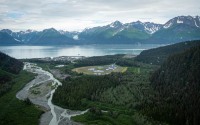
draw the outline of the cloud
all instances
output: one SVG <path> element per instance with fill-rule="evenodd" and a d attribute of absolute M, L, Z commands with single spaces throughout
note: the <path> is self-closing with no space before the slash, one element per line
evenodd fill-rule
<path fill-rule="evenodd" d="M 8 12 L 6 15 L 6 17 L 10 18 L 17 19 L 21 18 L 24 14 L 19 12 Z"/>
<path fill-rule="evenodd" d="M 41 30 L 45 28 L 53 27 L 57 29 L 76 30 L 85 29 L 83 28 L 107 24 L 113 21 L 118 20 L 124 22 L 130 22 L 139 20 L 144 21 L 149 21 L 159 23 L 164 23 L 168 20 L 176 16 L 183 15 L 190 15 L 194 16 L 196 15 L 200 15 L 200 10 L 199 12 L 200 5 L 198 0 L 175 0 L 177 1 L 171 0 L 137 0 L 82 0 L 33 0 L 0 0 L 0 29 L 7 28 L 15 30 L 19 30 L 32 29 Z"/>

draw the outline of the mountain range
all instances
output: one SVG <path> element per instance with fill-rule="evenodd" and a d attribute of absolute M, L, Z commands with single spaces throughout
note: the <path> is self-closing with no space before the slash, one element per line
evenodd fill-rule
<path fill-rule="evenodd" d="M 8 29 L 4 29 L 0 30 L 0 45 L 26 44 L 31 45 L 52 45 L 75 44 L 126 44 L 147 43 L 151 44 L 153 43 L 166 44 L 175 43 L 183 41 L 197 40 L 200 39 L 200 16 L 191 17 L 193 16 L 178 16 L 168 21 L 164 24 L 158 24 L 151 22 L 144 22 L 138 21 L 124 24 L 119 21 L 116 21 L 108 25 L 84 29 L 82 32 L 72 32 L 53 29 L 55 28 L 45 29 L 42 31 L 27 30 L 25 31 L 14 32 Z"/>

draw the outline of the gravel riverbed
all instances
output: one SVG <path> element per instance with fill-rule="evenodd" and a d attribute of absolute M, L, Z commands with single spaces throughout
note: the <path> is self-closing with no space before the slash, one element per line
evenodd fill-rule
<path fill-rule="evenodd" d="M 79 123 L 73 122 L 70 118 L 73 116 L 80 115 L 85 113 L 89 110 L 83 111 L 73 111 L 68 109 L 64 109 L 60 107 L 55 105 L 52 103 L 52 99 L 53 95 L 56 90 L 57 87 L 51 87 L 54 86 L 62 85 L 63 84 L 56 79 L 55 79 L 53 75 L 47 71 L 45 71 L 40 67 L 33 63 L 28 63 L 26 62 L 24 66 L 24 70 L 26 70 L 30 72 L 38 74 L 35 78 L 35 79 L 26 84 L 27 85 L 16 94 L 16 97 L 21 100 L 24 100 L 28 98 L 32 103 L 41 107 L 45 112 L 45 113 L 41 115 L 40 121 L 40 125 L 82 125 Z"/>

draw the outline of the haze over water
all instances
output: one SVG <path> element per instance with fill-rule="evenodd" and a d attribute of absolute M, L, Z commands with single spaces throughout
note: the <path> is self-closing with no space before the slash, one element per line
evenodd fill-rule
<path fill-rule="evenodd" d="M 0 51 L 1 51 L 9 55 L 18 59 L 27 58 L 36 58 L 49 57 L 68 56 L 84 56 L 88 57 L 93 56 L 112 55 L 117 54 L 133 54 L 137 55 L 142 51 L 148 49 L 158 47 L 163 45 L 155 44 L 133 44 L 119 44 L 117 45 L 75 45 L 55 46 L 0 46 Z"/>

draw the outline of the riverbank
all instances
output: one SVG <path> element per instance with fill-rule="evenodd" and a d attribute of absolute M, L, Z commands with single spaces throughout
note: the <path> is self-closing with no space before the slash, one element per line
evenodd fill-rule
<path fill-rule="evenodd" d="M 43 112 L 36 106 L 32 104 L 28 103 L 24 101 L 20 101 L 20 100 L 16 98 L 16 93 L 21 89 L 29 82 L 34 79 L 35 75 L 32 73 L 26 71 L 22 71 L 18 74 L 20 75 L 16 75 L 12 82 L 13 82 L 13 85 L 10 91 L 9 91 L 0 97 L 0 125 L 35 125 L 39 123 L 38 117 L 39 118 Z"/>
<path fill-rule="evenodd" d="M 48 125 L 46 124 L 53 125 L 66 124 L 71 125 L 69 124 L 77 125 L 81 125 L 78 123 L 76 123 L 70 120 L 71 117 L 74 116 L 86 113 L 88 111 L 74 111 L 66 109 L 56 106 L 53 104 L 52 103 L 52 97 L 58 85 L 62 85 L 63 84 L 56 79 L 55 79 L 52 74 L 48 72 L 43 70 L 42 68 L 37 66 L 36 64 L 30 63 L 25 63 L 24 70 L 34 73 L 38 74 L 38 75 L 35 79 L 30 82 L 21 90 L 16 94 L 16 97 L 21 100 L 25 100 L 28 98 L 32 103 L 41 107 L 45 112 L 41 117 L 40 120 L 40 125 Z"/>

